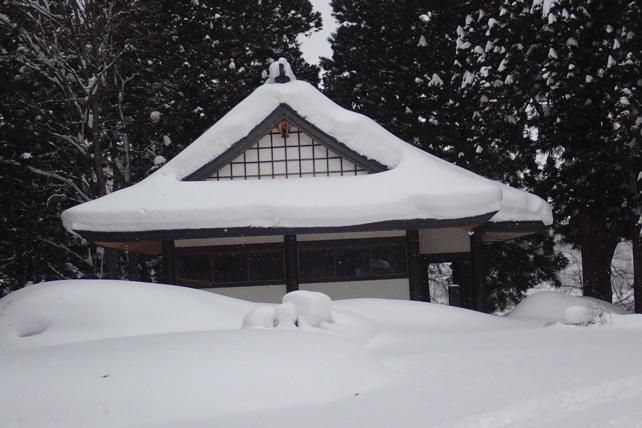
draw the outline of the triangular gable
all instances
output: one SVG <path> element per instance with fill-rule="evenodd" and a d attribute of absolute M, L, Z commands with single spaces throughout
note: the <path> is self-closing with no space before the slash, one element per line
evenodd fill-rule
<path fill-rule="evenodd" d="M 245 137 L 215 159 L 184 179 L 190 181 L 215 180 L 293 178 L 319 176 L 360 175 L 385 171 L 386 167 L 355 152 L 303 118 L 286 104 L 282 104 Z"/>

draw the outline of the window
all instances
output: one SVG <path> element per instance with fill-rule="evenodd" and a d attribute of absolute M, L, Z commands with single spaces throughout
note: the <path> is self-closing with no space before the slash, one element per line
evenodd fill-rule
<path fill-rule="evenodd" d="M 334 256 L 332 250 L 320 249 L 311 249 L 307 250 L 299 250 L 299 274 L 300 278 L 321 278 L 332 277 L 334 274 Z"/>
<path fill-rule="evenodd" d="M 230 286 L 283 284 L 285 282 L 284 253 L 283 244 L 259 244 L 254 245 L 184 248 L 177 249 L 176 262 L 176 269 L 177 283 L 197 287 L 207 287 Z"/>
<path fill-rule="evenodd" d="M 407 277 L 407 271 L 405 237 L 389 238 L 304 242 L 299 242 L 299 278 L 302 283 L 392 278 Z"/>
<path fill-rule="evenodd" d="M 391 238 L 353 239 L 326 241 L 298 241 L 299 282 L 303 283 L 363 280 L 407 277 L 406 244 L 406 237 L 393 237 Z M 264 285 L 285 284 L 285 243 L 234 245 L 208 247 L 176 248 L 176 275 L 178 284 L 202 288 L 211 287 Z"/>

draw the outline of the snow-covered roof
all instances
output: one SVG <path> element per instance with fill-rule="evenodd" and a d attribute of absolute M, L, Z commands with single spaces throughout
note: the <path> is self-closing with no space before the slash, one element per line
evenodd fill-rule
<path fill-rule="evenodd" d="M 539 197 L 481 177 L 429 154 L 399 139 L 369 118 L 338 106 L 307 82 L 294 80 L 287 83 L 262 85 L 168 163 L 142 181 L 130 187 L 66 210 L 61 216 L 67 230 L 102 232 L 128 232 L 259 227 L 264 228 L 307 228 L 340 227 L 401 220 L 451 220 L 494 215 L 491 221 L 532 221 L 550 225 L 552 220 L 550 206 Z M 386 167 L 385 171 L 368 175 L 262 180 L 204 181 L 184 180 L 204 165 L 220 156 L 245 137 L 282 104 L 287 105 L 306 121 L 363 157 L 377 162 Z"/>

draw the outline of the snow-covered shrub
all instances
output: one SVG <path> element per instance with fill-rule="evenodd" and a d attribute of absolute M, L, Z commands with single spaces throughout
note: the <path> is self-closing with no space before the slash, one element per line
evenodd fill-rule
<path fill-rule="evenodd" d="M 248 313 L 243 322 L 243 328 L 294 328 L 303 326 L 322 327 L 324 323 L 328 323 L 332 322 L 332 301 L 327 295 L 317 292 L 298 290 L 285 295 L 282 300 L 282 304 L 274 306 L 270 305 L 259 306 Z"/>

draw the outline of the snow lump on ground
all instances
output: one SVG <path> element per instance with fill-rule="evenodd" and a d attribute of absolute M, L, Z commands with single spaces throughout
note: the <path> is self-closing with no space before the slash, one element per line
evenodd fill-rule
<path fill-rule="evenodd" d="M 551 322 L 558 322 L 566 324 L 601 324 L 613 320 L 613 315 L 618 316 L 625 313 L 622 309 L 610 303 L 598 299 L 581 296 L 572 296 L 553 291 L 542 291 L 525 298 L 508 316 L 514 318 L 539 320 Z"/>

